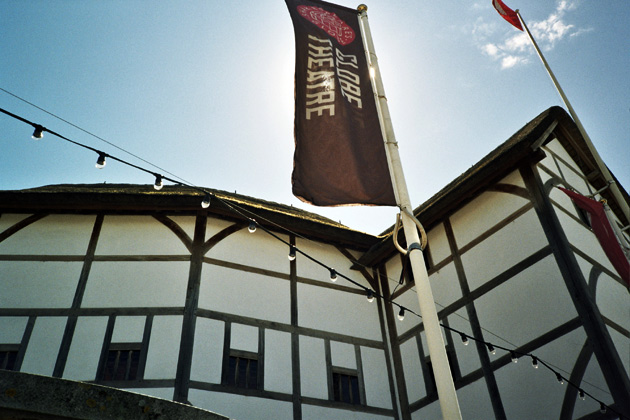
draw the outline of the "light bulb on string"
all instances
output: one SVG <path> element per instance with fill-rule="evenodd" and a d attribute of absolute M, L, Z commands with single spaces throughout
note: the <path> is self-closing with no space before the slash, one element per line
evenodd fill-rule
<path fill-rule="evenodd" d="M 289 261 L 294 261 L 296 258 L 296 247 L 292 245 L 291 244 L 290 249 L 288 256 Z"/>
<path fill-rule="evenodd" d="M 585 400 L 586 398 L 585 392 L 580 388 L 578 391 L 579 398 L 582 400 Z"/>
<path fill-rule="evenodd" d="M 206 193 L 202 202 L 201 203 L 201 207 L 205 209 L 210 207 L 211 197 L 209 193 Z"/>
<path fill-rule="evenodd" d="M 256 231 L 257 227 L 257 225 L 255 221 L 253 220 L 251 221 L 250 222 L 248 228 L 249 233 L 254 233 Z"/>
<path fill-rule="evenodd" d="M 487 346 L 489 352 L 494 355 L 495 353 L 496 355 L 496 350 L 492 344 L 488 343 Z"/>
<path fill-rule="evenodd" d="M 403 321 L 405 316 L 405 311 L 404 307 L 400 307 L 400 309 L 398 315 L 397 314 L 398 320 Z"/>
<path fill-rule="evenodd" d="M 468 337 L 466 334 L 462 333 L 459 335 L 461 336 L 461 340 L 464 346 L 468 346 L 469 342 Z"/>
<path fill-rule="evenodd" d="M 605 405 L 603 404 L 605 403 L 600 403 L 600 413 L 604 414 L 605 413 L 607 412 L 607 409 Z"/>
<path fill-rule="evenodd" d="M 372 302 L 373 302 L 375 298 L 374 295 L 373 291 L 371 289 L 367 289 L 367 301 L 371 303 Z"/>
<path fill-rule="evenodd" d="M 154 189 L 159 191 L 160 190 L 163 188 L 163 183 L 162 176 L 160 175 L 156 175 L 156 177 L 154 185 Z"/>
<path fill-rule="evenodd" d="M 556 378 L 558 382 L 559 382 L 561 386 L 562 385 L 564 384 L 564 380 L 562 376 L 560 374 L 556 374 Z"/>
<path fill-rule="evenodd" d="M 532 356 L 532 366 L 536 369 L 538 369 L 538 359 L 536 357 Z"/>
<path fill-rule="evenodd" d="M 330 279 L 332 282 L 336 282 L 337 278 L 337 275 L 336 270 L 331 268 L 330 271 Z"/>
<path fill-rule="evenodd" d="M 101 169 L 105 167 L 106 165 L 106 154 L 102 153 L 99 153 L 99 156 L 95 165 L 95 166 L 97 169 Z"/>
<path fill-rule="evenodd" d="M 32 135 L 32 138 L 36 140 L 38 140 L 42 138 L 43 136 L 44 127 L 40 125 L 35 125 L 34 127 L 34 131 Z"/>
<path fill-rule="evenodd" d="M 518 361 L 518 357 L 514 351 L 512 351 L 510 352 L 511 356 L 511 360 L 513 363 L 517 363 Z"/>

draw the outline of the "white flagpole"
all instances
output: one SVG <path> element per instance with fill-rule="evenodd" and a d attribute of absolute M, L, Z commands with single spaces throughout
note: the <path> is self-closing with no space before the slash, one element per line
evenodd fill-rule
<path fill-rule="evenodd" d="M 441 409 L 444 420 L 458 420 L 462 419 L 451 371 L 447 357 L 444 341 L 430 284 L 421 249 L 419 236 L 416 224 L 409 215 L 413 213 L 404 176 L 382 81 L 367 18 L 367 6 L 363 5 L 358 6 L 360 25 L 365 44 L 368 62 L 373 70 L 372 84 L 377 100 L 377 108 L 387 152 L 389 166 L 395 193 L 401 210 L 403 227 L 408 246 L 411 266 L 414 277 L 418 299 L 431 359 Z"/>
<path fill-rule="evenodd" d="M 586 143 L 587 146 L 593 157 L 598 168 L 607 184 L 610 186 L 612 193 L 619 205 L 628 222 L 630 223 L 630 209 L 619 188 L 594 146 L 591 140 L 578 117 L 555 76 L 538 46 L 521 15 L 518 9 L 515 11 L 535 49 L 560 95 Z"/>

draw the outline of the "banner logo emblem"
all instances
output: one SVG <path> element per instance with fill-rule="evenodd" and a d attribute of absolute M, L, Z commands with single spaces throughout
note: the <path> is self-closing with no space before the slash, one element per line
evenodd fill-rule
<path fill-rule="evenodd" d="M 319 7 L 311 6 L 304 6 L 302 5 L 297 7 L 298 13 L 303 17 L 322 29 L 327 33 L 338 41 L 340 45 L 344 46 L 349 44 L 355 40 L 355 32 L 342 20 L 334 13 L 325 10 Z"/>

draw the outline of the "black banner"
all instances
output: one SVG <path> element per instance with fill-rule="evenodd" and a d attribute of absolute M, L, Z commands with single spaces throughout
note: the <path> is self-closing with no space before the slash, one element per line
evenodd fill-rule
<path fill-rule="evenodd" d="M 356 10 L 320 1 L 296 0 L 285 0 L 293 21 L 296 41 L 295 104 L 295 143 L 294 168 L 292 178 L 293 194 L 303 201 L 322 206 L 333 206 L 355 204 L 380 205 L 396 205 L 367 62 Z"/>

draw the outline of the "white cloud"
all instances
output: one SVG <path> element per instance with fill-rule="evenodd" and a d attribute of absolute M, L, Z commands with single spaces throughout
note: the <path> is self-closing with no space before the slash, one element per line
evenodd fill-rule
<path fill-rule="evenodd" d="M 501 67 L 502 69 L 506 69 L 511 68 L 519 64 L 521 64 L 527 62 L 527 58 L 510 55 L 504 55 L 501 60 Z"/>
<path fill-rule="evenodd" d="M 473 35 L 482 52 L 501 64 L 501 69 L 508 69 L 526 63 L 528 57 L 535 53 L 528 36 L 523 32 L 514 33 L 513 28 L 510 28 L 512 34 L 504 42 L 497 44 L 487 42 L 488 37 L 496 38 L 496 26 L 485 23 L 483 19 L 479 19 L 475 24 L 473 30 Z M 587 32 L 593 29 L 578 28 L 566 21 L 565 15 L 577 7 L 576 0 L 558 0 L 555 10 L 551 12 L 547 18 L 541 21 L 533 21 L 528 25 L 539 46 L 545 50 L 551 50 L 556 43 L 566 38 L 575 36 Z"/>

